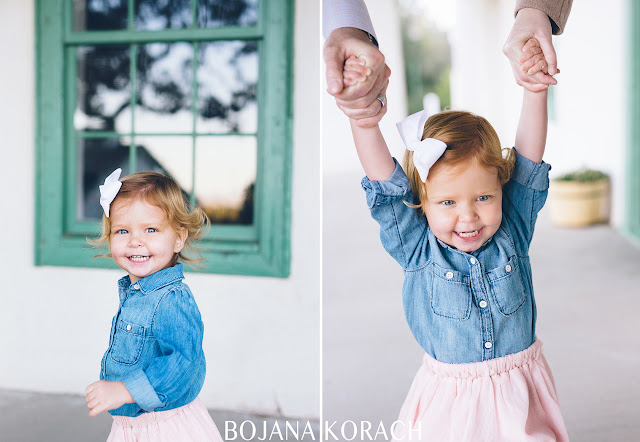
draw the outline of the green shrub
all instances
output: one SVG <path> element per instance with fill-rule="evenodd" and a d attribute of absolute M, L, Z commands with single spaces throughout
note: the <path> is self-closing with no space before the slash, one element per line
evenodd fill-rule
<path fill-rule="evenodd" d="M 607 174 L 601 171 L 583 168 L 579 170 L 562 175 L 554 179 L 554 181 L 564 181 L 587 182 L 592 182 L 608 178 Z"/>

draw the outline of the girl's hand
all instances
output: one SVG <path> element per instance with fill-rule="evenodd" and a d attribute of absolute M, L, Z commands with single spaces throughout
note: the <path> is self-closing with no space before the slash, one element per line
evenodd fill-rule
<path fill-rule="evenodd" d="M 519 60 L 522 72 L 530 76 L 534 75 L 539 72 L 543 72 L 545 74 L 549 74 L 549 65 L 546 60 L 539 42 L 534 38 L 530 38 L 522 48 L 522 54 Z M 559 73 L 560 72 L 557 68 L 555 72 Z"/>
<path fill-rule="evenodd" d="M 538 92 L 542 90 L 546 90 L 548 86 L 557 84 L 557 81 L 551 76 L 557 74 L 557 58 L 552 42 L 552 29 L 549 18 L 545 12 L 531 7 L 524 7 L 518 11 L 511 31 L 503 48 L 503 52 L 510 61 L 515 79 L 517 84 L 532 92 Z M 533 37 L 539 42 L 551 75 L 550 76 L 539 70 L 536 74 L 530 75 L 521 69 L 522 62 L 521 58 L 523 46 Z"/>
<path fill-rule="evenodd" d="M 351 108 L 342 106 L 336 99 L 337 105 L 348 118 L 356 120 L 359 127 L 374 127 L 386 112 L 386 106 L 382 106 L 382 101 L 376 98 L 372 103 L 365 107 L 359 108 Z M 367 67 L 365 61 L 355 56 L 351 56 L 345 60 L 343 74 L 343 80 L 345 89 L 351 86 L 355 86 L 360 83 L 364 83 L 372 73 L 371 69 Z M 386 100 L 386 91 L 388 84 L 388 80 L 385 80 L 384 86 L 380 93 Z"/>
<path fill-rule="evenodd" d="M 343 79 L 344 87 L 354 86 L 361 82 L 365 82 L 372 73 L 372 70 L 367 66 L 365 61 L 354 56 L 351 56 L 345 60 L 343 71 Z"/>
<path fill-rule="evenodd" d="M 90 411 L 89 416 L 94 417 L 105 411 L 115 409 L 127 403 L 134 403 L 135 401 L 122 381 L 108 381 L 100 380 L 89 385 L 85 391 L 87 404 Z"/>

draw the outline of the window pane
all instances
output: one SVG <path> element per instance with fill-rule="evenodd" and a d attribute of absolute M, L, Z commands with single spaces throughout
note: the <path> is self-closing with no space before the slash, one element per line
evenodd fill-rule
<path fill-rule="evenodd" d="M 137 100 L 135 112 L 135 132 L 140 133 L 192 132 L 193 128 L 192 96 L 193 70 L 193 46 L 188 43 L 155 43 L 139 46 L 138 58 L 137 87 Z"/>
<path fill-rule="evenodd" d="M 232 132 L 249 133 L 257 133 L 257 90 L 259 71 L 257 45 L 256 41 L 225 41 L 200 44 L 198 52 L 198 70 L 197 74 L 198 88 L 198 108 L 197 131 L 201 133 L 228 133 Z"/>
<path fill-rule="evenodd" d="M 127 28 L 127 0 L 73 0 L 73 31 L 100 30 L 119 30 Z"/>
<path fill-rule="evenodd" d="M 198 205 L 204 209 L 213 224 L 252 224 L 254 217 L 254 185 L 256 180 L 257 162 L 257 144 L 256 137 L 250 136 L 214 136 L 210 137 L 198 137 L 196 142 L 195 175 L 195 194 Z"/>
<path fill-rule="evenodd" d="M 190 0 L 135 0 L 135 29 L 154 30 L 185 28 L 191 26 L 191 15 Z"/>
<path fill-rule="evenodd" d="M 192 137 L 182 136 L 136 136 L 135 140 L 137 147 L 137 165 L 136 169 L 139 171 L 155 171 L 167 174 L 172 177 L 186 194 L 190 195 L 193 185 L 193 146 Z"/>
<path fill-rule="evenodd" d="M 121 178 L 129 175 L 132 171 L 130 163 L 130 152 L 131 140 L 129 136 L 118 138 L 91 138 L 78 140 L 78 177 L 77 220 L 100 220 L 102 215 L 102 209 L 99 203 L 99 185 L 103 184 L 106 177 L 118 168 L 122 168 Z M 175 180 L 188 197 L 191 192 L 193 180 L 192 176 L 193 160 L 192 137 L 136 137 L 136 164 L 135 171 L 153 171 L 167 174 Z"/>
<path fill-rule="evenodd" d="M 81 220 L 100 220 L 103 212 L 100 203 L 99 185 L 103 184 L 106 177 L 118 168 L 122 168 L 122 177 L 130 174 L 129 157 L 130 137 L 122 137 L 118 138 L 78 139 L 78 163 L 77 184 L 76 219 Z"/>
<path fill-rule="evenodd" d="M 258 19 L 258 0 L 198 0 L 198 27 L 205 27 L 242 26 L 252 26 L 256 24 Z"/>
<path fill-rule="evenodd" d="M 127 132 L 130 130 L 130 77 L 129 73 L 130 63 L 129 45 L 102 45 L 77 47 L 77 100 L 74 118 L 74 126 L 76 130 L 93 130 Z"/>

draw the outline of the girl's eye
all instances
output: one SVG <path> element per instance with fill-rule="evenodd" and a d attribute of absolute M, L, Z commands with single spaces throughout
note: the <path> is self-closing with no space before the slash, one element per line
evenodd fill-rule
<path fill-rule="evenodd" d="M 147 228 L 146 231 L 148 233 L 153 233 L 158 231 L 154 228 Z"/>
<path fill-rule="evenodd" d="M 129 232 L 125 229 L 120 229 L 116 231 L 116 234 L 126 234 Z"/>
<path fill-rule="evenodd" d="M 455 204 L 455 201 L 451 200 L 446 200 L 439 203 L 445 206 L 449 206 Z"/>
<path fill-rule="evenodd" d="M 477 201 L 486 201 L 491 197 L 488 195 L 484 195 L 479 197 L 478 196 Z"/>

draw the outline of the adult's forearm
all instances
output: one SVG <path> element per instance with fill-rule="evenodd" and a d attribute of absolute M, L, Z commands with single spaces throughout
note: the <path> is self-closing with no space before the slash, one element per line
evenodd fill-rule
<path fill-rule="evenodd" d="M 375 33 L 366 5 L 363 0 L 323 0 L 323 33 L 325 40 L 333 30 L 344 27 L 353 27 L 367 32 L 375 37 Z"/>
<path fill-rule="evenodd" d="M 516 0 L 515 14 L 517 15 L 518 11 L 523 8 L 533 8 L 538 9 L 546 13 L 552 21 L 552 33 L 557 35 L 562 34 L 570 12 L 573 0 Z"/>

